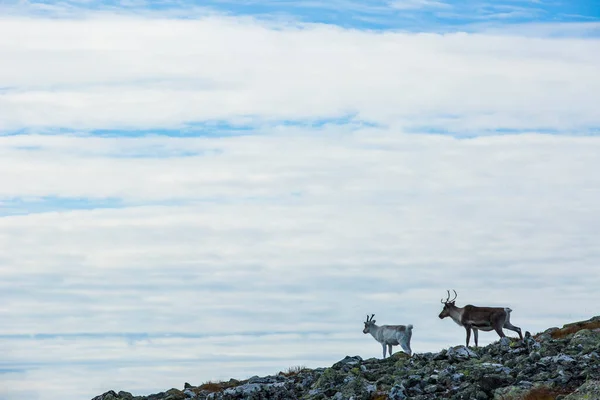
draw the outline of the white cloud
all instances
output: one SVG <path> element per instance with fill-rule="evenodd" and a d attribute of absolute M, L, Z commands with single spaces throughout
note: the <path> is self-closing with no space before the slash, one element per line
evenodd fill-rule
<path fill-rule="evenodd" d="M 390 6 L 395 9 L 402 10 L 414 10 L 434 8 L 451 8 L 451 5 L 447 3 L 433 0 L 398 0 L 396 1 L 390 2 Z"/>
<path fill-rule="evenodd" d="M 259 329 L 265 322 L 270 329 L 281 329 L 304 317 L 303 313 L 322 306 L 326 315 L 337 314 L 333 321 L 319 319 L 308 324 L 305 329 L 326 329 L 330 322 L 352 325 L 365 309 L 391 309 L 410 314 L 421 325 L 431 323 L 417 312 L 449 285 L 461 285 L 465 297 L 483 283 L 494 288 L 481 294 L 491 302 L 510 293 L 510 303 L 531 315 L 554 313 L 551 305 L 528 306 L 531 295 L 522 291 L 545 290 L 542 285 L 562 279 L 574 279 L 578 292 L 587 292 L 583 278 L 598 258 L 596 226 L 599 217 L 598 138 L 551 137 L 542 135 L 479 138 L 467 141 L 427 135 L 425 138 L 374 131 L 344 135 L 325 132 L 309 138 L 291 131 L 284 135 L 224 139 L 2 137 L 2 197 L 120 198 L 131 207 L 7 216 L 0 220 L 1 272 L 8 289 L 14 282 L 42 276 L 32 282 L 31 292 L 38 294 L 4 309 L 7 331 L 161 331 L 166 326 L 198 332 L 198 320 L 182 318 L 185 315 L 205 315 L 222 310 L 222 321 L 202 328 L 203 332 L 220 329 L 234 311 L 244 314 L 238 324 L 246 330 Z M 212 156 L 148 159 L 110 158 L 111 148 L 183 147 L 189 150 L 217 148 L 223 152 Z M 401 302 L 369 301 L 369 292 L 354 289 L 360 280 L 371 277 L 384 296 L 416 287 L 438 288 L 411 300 L 411 308 Z M 21 318 L 43 300 L 57 314 L 39 319 Z M 35 141 L 42 147 L 33 153 L 13 146 Z M 146 316 L 152 312 L 166 317 L 156 324 Z M 134 206 L 151 200 L 157 204 L 177 202 L 172 205 Z M 59 280 L 56 287 L 41 288 L 53 277 Z M 542 286 L 532 290 L 527 282 L 532 280 Z M 348 288 L 335 286 L 347 279 Z M 423 266 L 423 272 L 415 273 L 413 268 Z M 288 308 L 298 307 L 293 317 Z M 257 309 L 268 314 L 265 321 Z M 347 299 L 332 293 L 347 293 Z M 506 280 L 516 287 L 505 287 Z"/>
<path fill-rule="evenodd" d="M 220 17 L 208 17 L 197 20 L 172 20 L 156 18 L 106 16 L 84 20 L 5 17 L 0 28 L 0 52 L 4 61 L 0 67 L 0 87 L 6 88 L 0 95 L 0 129 L 7 130 L 36 127 L 77 127 L 81 129 L 130 127 L 170 127 L 196 121 L 237 119 L 250 116 L 254 121 L 311 119 L 354 114 L 360 119 L 391 126 L 448 129 L 475 132 L 499 128 L 521 129 L 538 128 L 573 130 L 597 127 L 600 123 L 594 104 L 600 87 L 597 68 L 600 63 L 600 42 L 596 39 L 562 39 L 458 33 L 444 35 L 364 32 L 319 25 L 307 25 L 301 28 L 282 25 L 272 30 L 266 22 Z"/>

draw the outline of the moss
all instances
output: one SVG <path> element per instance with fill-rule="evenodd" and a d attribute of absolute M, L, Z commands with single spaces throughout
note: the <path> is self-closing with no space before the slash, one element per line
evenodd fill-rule
<path fill-rule="evenodd" d="M 183 400 L 187 398 L 187 397 L 182 391 L 175 388 L 172 388 L 166 392 L 166 395 L 165 400 Z"/>
<path fill-rule="evenodd" d="M 314 386 L 317 387 L 324 388 L 337 385 L 343 383 L 344 375 L 332 368 L 327 368 L 318 379 Z"/>

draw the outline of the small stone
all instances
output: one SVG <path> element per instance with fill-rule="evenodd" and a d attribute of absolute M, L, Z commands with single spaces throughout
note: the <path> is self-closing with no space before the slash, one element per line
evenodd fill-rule
<path fill-rule="evenodd" d="M 434 393 L 438 390 L 437 385 L 433 384 L 432 384 L 430 385 L 429 385 L 424 388 L 424 392 L 430 394 Z"/>
<path fill-rule="evenodd" d="M 449 360 L 454 361 L 463 361 L 467 360 L 471 358 L 478 358 L 477 354 L 468 348 L 464 346 L 455 346 L 457 347 L 452 347 L 447 350 L 446 356 Z"/>
<path fill-rule="evenodd" d="M 393 386 L 388 394 L 388 399 L 393 400 L 404 400 L 408 398 L 406 394 L 406 391 L 403 385 L 399 384 L 401 385 L 397 385 Z"/>

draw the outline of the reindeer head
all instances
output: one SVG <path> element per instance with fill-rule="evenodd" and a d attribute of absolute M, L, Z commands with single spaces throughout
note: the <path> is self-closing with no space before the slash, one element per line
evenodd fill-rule
<path fill-rule="evenodd" d="M 364 335 L 365 334 L 369 333 L 369 328 L 374 325 L 376 321 L 372 318 L 374 318 L 374 314 L 373 314 L 369 317 L 367 314 L 367 320 L 364 322 L 365 326 L 363 330 Z"/>
<path fill-rule="evenodd" d="M 455 299 L 457 298 L 457 294 L 455 290 L 453 289 L 455 296 L 451 301 L 450 298 L 450 293 L 448 289 L 447 291 L 448 295 L 446 300 L 441 299 L 441 303 L 445 305 L 442 311 L 439 315 L 439 318 L 442 319 L 446 317 L 450 316 L 450 311 L 454 306 L 455 308 Z"/>

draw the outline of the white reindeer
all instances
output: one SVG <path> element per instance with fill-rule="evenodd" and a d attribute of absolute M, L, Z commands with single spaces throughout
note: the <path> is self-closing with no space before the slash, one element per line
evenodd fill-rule
<path fill-rule="evenodd" d="M 382 344 L 383 350 L 383 358 L 386 358 L 386 346 L 388 347 L 388 351 L 390 356 L 392 355 L 392 346 L 400 345 L 404 351 L 410 356 L 412 353 L 410 346 L 413 325 L 388 325 L 376 326 L 374 318 L 374 314 L 372 314 L 370 318 L 367 314 L 367 320 L 364 322 L 365 326 L 363 330 L 364 334 L 370 333 L 376 341 Z"/>

